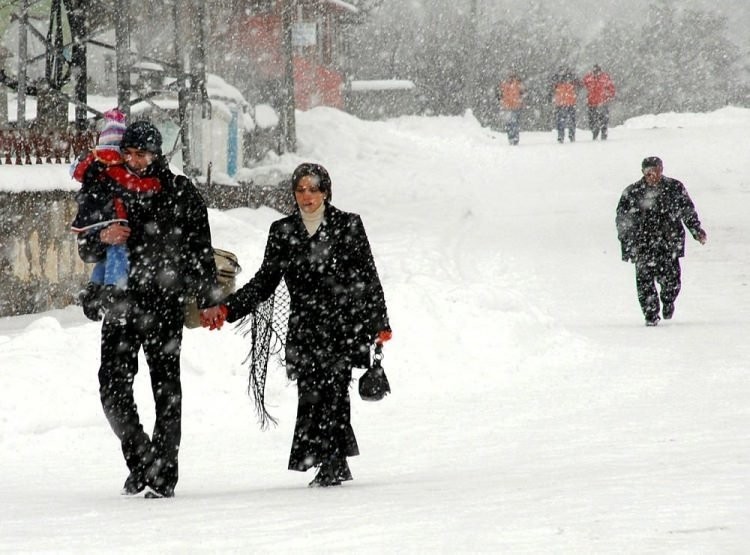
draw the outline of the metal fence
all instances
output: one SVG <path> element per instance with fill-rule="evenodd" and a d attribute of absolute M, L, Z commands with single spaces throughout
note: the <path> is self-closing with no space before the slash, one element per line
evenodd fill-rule
<path fill-rule="evenodd" d="M 52 131 L 42 132 L 31 128 L 27 129 L 0 129 L 0 164 L 8 164 L 25 165 L 46 163 L 59 164 L 69 163 L 79 154 L 93 147 L 96 143 L 97 134 L 94 130 L 78 131 Z"/>

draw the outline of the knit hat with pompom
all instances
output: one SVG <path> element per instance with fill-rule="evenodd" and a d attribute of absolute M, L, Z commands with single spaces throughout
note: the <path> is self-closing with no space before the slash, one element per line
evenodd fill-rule
<path fill-rule="evenodd" d="M 98 146 L 115 147 L 119 147 L 121 140 L 126 128 L 125 119 L 125 115 L 119 109 L 115 108 L 104 112 L 104 125 L 98 139 Z"/>

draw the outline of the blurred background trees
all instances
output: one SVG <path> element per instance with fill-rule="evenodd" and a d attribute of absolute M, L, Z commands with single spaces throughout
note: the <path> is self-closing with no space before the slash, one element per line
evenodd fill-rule
<path fill-rule="evenodd" d="M 595 16 L 584 9 L 606 3 L 581 0 L 560 5 L 540 0 L 528 0 L 521 5 L 491 0 L 206 0 L 202 25 L 206 32 L 206 70 L 218 75 L 242 91 L 251 104 L 265 102 L 274 105 L 282 82 L 262 73 L 279 62 L 263 41 L 277 40 L 272 25 L 262 26 L 264 14 L 288 5 L 301 14 L 303 5 L 327 4 L 347 15 L 337 20 L 340 28 L 326 48 L 335 54 L 330 56 L 321 50 L 321 61 L 345 80 L 413 80 L 421 114 L 461 114 L 469 107 L 484 125 L 496 125 L 498 118 L 497 83 L 512 71 L 522 76 L 527 92 L 523 126 L 528 129 L 547 129 L 551 126 L 550 77 L 562 66 L 569 67 L 580 77 L 596 63 L 613 76 L 619 94 L 610 112 L 614 125 L 639 114 L 673 111 L 707 111 L 731 104 L 750 107 L 750 41 L 737 32 L 738 19 L 750 23 L 750 11 L 745 0 L 717 0 L 724 12 L 708 9 L 709 2 L 652 0 L 645 9 L 605 8 Z M 177 12 L 185 16 L 176 35 L 170 16 L 174 2 L 143 1 L 132 5 L 130 48 L 159 59 L 173 60 L 182 34 L 186 42 L 196 34 L 194 13 L 177 3 Z M 115 0 L 91 0 L 85 3 L 89 31 L 112 29 Z M 0 36 L 12 25 L 21 0 L 9 0 L 0 7 Z M 40 17 L 49 13 L 53 0 L 27 0 L 30 15 Z M 9 62 L 5 67 L 10 77 L 17 70 Z"/>
<path fill-rule="evenodd" d="M 614 19 L 602 22 L 571 11 L 572 20 L 559 10 L 552 12 L 541 2 L 528 1 L 527 9 L 516 12 L 494 10 L 491 2 L 480 0 L 435 0 L 431 2 L 387 2 L 357 29 L 352 39 L 353 60 L 350 76 L 412 79 L 421 91 L 424 110 L 431 113 L 457 114 L 470 106 L 481 123 L 492 125 L 499 117 L 495 95 L 497 83 L 512 71 L 518 72 L 525 82 L 527 93 L 526 128 L 546 129 L 551 126 L 549 100 L 550 78 L 560 66 L 570 67 L 580 77 L 596 63 L 611 74 L 618 89 L 618 99 L 611 109 L 614 124 L 639 114 L 675 111 L 707 111 L 730 104 L 750 106 L 750 50 L 733 40 L 729 32 L 727 15 L 679 6 L 667 0 L 655 0 L 634 23 Z M 471 78 L 473 90 L 468 98 L 461 85 Z"/>

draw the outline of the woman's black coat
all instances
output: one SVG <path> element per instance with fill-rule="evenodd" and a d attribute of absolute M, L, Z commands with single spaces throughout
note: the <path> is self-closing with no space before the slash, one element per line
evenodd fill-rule
<path fill-rule="evenodd" d="M 258 304 L 272 296 L 283 277 L 290 295 L 290 312 L 286 346 L 288 363 L 290 351 L 294 352 L 324 349 L 336 356 L 349 357 L 353 366 L 364 367 L 369 364 L 369 349 L 378 331 L 390 329 L 383 291 L 362 221 L 358 215 L 341 211 L 326 203 L 323 221 L 314 235 L 310 237 L 298 212 L 275 222 L 271 226 L 262 264 L 255 276 L 242 288 L 223 302 L 228 309 L 228 321 L 232 322 L 252 312 Z"/>

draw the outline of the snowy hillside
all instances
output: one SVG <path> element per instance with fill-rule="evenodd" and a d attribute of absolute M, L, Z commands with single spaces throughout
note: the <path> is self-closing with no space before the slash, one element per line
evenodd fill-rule
<path fill-rule="evenodd" d="M 715 113 L 641 117 L 611 130 L 609 142 L 591 142 L 589 131 L 579 130 L 577 144 L 557 144 L 553 133 L 522 133 L 519 147 L 509 147 L 505 136 L 480 127 L 472 117 L 404 118 L 386 122 L 363 122 L 335 110 L 320 109 L 298 114 L 299 153 L 280 160 L 285 172 L 304 159 L 322 162 L 332 172 L 334 205 L 362 214 L 383 282 L 394 331 L 384 362 L 394 393 L 379 404 L 353 399 L 353 422 L 362 455 L 350 461 L 355 480 L 336 489 L 307 489 L 311 475 L 286 471 L 297 393 L 278 369 L 270 377 L 266 396 L 281 425 L 264 433 L 257 428 L 241 362 L 249 345 L 228 327 L 219 332 L 186 331 L 183 353 L 183 433 L 178 490 L 171 501 L 118 496 L 126 471 L 117 443 L 99 407 L 97 376 L 99 329 L 76 308 L 0 320 L 0 552 L 269 552 L 716 553 L 743 553 L 750 549 L 750 379 L 750 276 L 747 143 L 750 110 L 728 108 Z M 667 175 L 684 181 L 708 233 L 707 246 L 688 239 L 681 291 L 674 320 L 646 329 L 637 303 L 632 266 L 621 261 L 613 218 L 621 189 L 639 178 L 642 157 L 661 155 Z M 269 224 L 279 216 L 269 209 L 210 212 L 215 245 L 238 253 L 248 280 L 260 263 Z M 153 411 L 144 359 L 136 384 L 141 415 L 151 424 Z"/>

